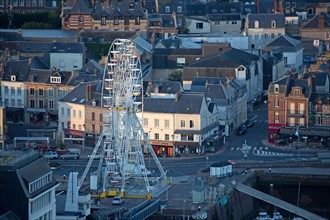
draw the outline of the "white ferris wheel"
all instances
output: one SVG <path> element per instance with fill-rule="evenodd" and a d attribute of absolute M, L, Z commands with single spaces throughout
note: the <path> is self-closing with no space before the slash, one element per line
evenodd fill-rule
<path fill-rule="evenodd" d="M 112 44 L 108 52 L 106 65 L 103 78 L 102 106 L 109 109 L 108 114 L 104 114 L 103 119 L 103 138 L 104 164 L 103 168 L 99 167 L 100 173 L 100 177 L 103 193 L 108 192 L 112 195 L 119 195 L 123 196 L 131 192 L 143 192 L 143 188 L 148 195 L 152 195 L 152 191 L 155 189 L 154 184 L 150 185 L 150 172 L 146 167 L 144 159 L 143 146 L 147 147 L 152 156 L 158 168 L 160 176 L 157 180 L 162 183 L 166 183 L 166 175 L 160 163 L 149 142 L 149 138 L 145 134 L 139 119 L 136 114 L 138 108 L 142 103 L 143 92 L 142 89 L 142 74 L 139 54 L 136 52 L 135 43 L 129 39 L 116 39 Z"/>

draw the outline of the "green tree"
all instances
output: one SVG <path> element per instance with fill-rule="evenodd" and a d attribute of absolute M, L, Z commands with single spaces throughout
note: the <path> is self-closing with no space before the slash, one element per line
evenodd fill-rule
<path fill-rule="evenodd" d="M 169 75 L 168 78 L 169 81 L 181 81 L 183 73 L 184 72 L 180 69 L 179 69 L 177 70 L 176 70 Z"/>

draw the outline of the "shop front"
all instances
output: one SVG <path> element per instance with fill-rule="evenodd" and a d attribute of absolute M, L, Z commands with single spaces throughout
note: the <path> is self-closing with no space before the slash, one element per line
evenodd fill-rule
<path fill-rule="evenodd" d="M 177 149 L 177 153 L 180 154 L 203 154 L 205 152 L 205 148 L 202 146 L 201 146 L 199 142 L 187 141 L 175 141 L 175 143 L 174 143 Z"/>
<path fill-rule="evenodd" d="M 162 157 L 172 157 L 174 156 L 173 147 L 173 142 L 169 141 L 162 141 L 150 140 L 150 144 L 151 144 L 156 155 Z M 148 151 L 147 153 L 149 153 Z"/>
<path fill-rule="evenodd" d="M 64 129 L 64 137 L 66 140 L 70 140 L 71 138 L 72 144 L 76 144 L 83 145 L 84 143 L 84 132 L 79 130 L 69 129 L 71 128 L 68 128 Z"/>
<path fill-rule="evenodd" d="M 271 143 L 275 143 L 275 141 L 279 139 L 279 136 L 281 128 L 282 128 L 286 125 L 282 124 L 268 123 L 268 142 Z"/>
<path fill-rule="evenodd" d="M 205 145 L 205 151 L 208 152 L 215 152 L 219 150 L 224 143 L 224 135 L 222 134 L 215 134 L 205 139 L 205 140 L 202 144 L 204 147 Z"/>
<path fill-rule="evenodd" d="M 35 124 L 43 124 L 45 122 L 46 116 L 45 118 L 46 110 L 44 109 L 35 109 L 29 108 L 31 109 L 27 109 L 27 113 L 29 114 L 29 118 L 28 123 Z"/>
<path fill-rule="evenodd" d="M 15 123 L 24 122 L 24 110 L 23 108 L 19 108 L 7 107 L 6 110 L 6 118 L 8 123 L 9 121 Z"/>

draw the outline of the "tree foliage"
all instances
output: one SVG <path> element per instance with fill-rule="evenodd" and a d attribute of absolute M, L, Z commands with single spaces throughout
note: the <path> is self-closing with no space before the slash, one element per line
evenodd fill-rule
<path fill-rule="evenodd" d="M 19 13 L 0 13 L 0 27 L 2 28 L 24 28 L 39 29 L 39 28 L 43 29 L 47 28 L 48 29 L 61 29 L 61 25 L 60 10 L 56 10 L 58 11 L 50 11 L 32 12 L 23 14 Z M 11 20 L 11 26 L 9 27 L 9 20 Z"/>
<path fill-rule="evenodd" d="M 85 43 L 85 45 L 89 52 L 93 54 L 93 55 L 98 57 L 99 58 L 103 57 L 101 56 L 106 56 L 108 52 L 111 45 L 111 43 Z"/>
<path fill-rule="evenodd" d="M 169 75 L 168 78 L 169 81 L 181 81 L 183 73 L 184 72 L 180 69 L 181 70 L 176 70 Z"/>

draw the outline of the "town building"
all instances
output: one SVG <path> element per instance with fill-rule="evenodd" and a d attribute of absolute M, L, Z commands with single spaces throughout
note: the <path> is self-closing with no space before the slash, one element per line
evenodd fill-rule
<path fill-rule="evenodd" d="M 301 72 L 303 68 L 303 49 L 304 49 L 302 44 L 301 41 L 297 40 L 285 35 L 280 36 L 269 43 L 268 43 L 264 49 L 264 50 L 269 51 L 280 53 L 282 54 L 284 62 L 284 68 L 285 71 L 289 71 L 292 69 L 294 69 Z"/>
<path fill-rule="evenodd" d="M 59 0 L 38 0 L 40 1 L 34 0 L 29 0 L 23 1 L 13 0 L 11 1 L 1 1 L 0 8 L 0 12 L 9 13 L 28 13 L 28 12 L 32 13 L 38 11 L 53 11 L 57 10 L 60 6 L 61 1 Z"/>
<path fill-rule="evenodd" d="M 218 150 L 222 144 L 223 139 L 222 135 L 219 131 L 219 127 L 217 107 L 201 93 L 178 93 L 173 97 L 163 97 L 158 96 L 153 98 L 145 98 L 143 105 L 143 114 L 138 112 L 138 117 L 141 118 L 144 131 L 149 138 L 154 150 L 157 155 L 164 156 L 178 156 L 181 154 L 203 154 L 206 152 L 213 152 Z"/>
<path fill-rule="evenodd" d="M 15 151 L 5 151 L 0 153 L 1 162 L 0 163 L 0 193 L 1 195 L 0 200 L 1 204 L 0 209 L 0 216 L 10 211 L 14 213 L 21 219 L 56 219 L 56 204 L 55 193 L 56 187 L 60 184 L 53 178 L 53 172 L 49 166 L 46 158 L 40 156 L 38 152 L 31 151 L 27 152 Z M 7 199 L 9 198 L 16 198 L 14 199 Z"/>
<path fill-rule="evenodd" d="M 71 141 L 75 143 L 92 146 L 95 142 L 102 131 L 103 114 L 109 111 L 105 108 L 101 108 L 101 98 L 102 84 L 100 80 L 82 83 L 81 83 L 69 93 L 61 99 L 59 100 L 58 105 L 59 118 L 58 123 L 59 124 L 58 129 L 59 136 L 62 141 Z"/>
<path fill-rule="evenodd" d="M 271 14 L 248 14 L 247 17 L 244 31 L 249 37 L 249 48 L 250 52 L 254 54 L 258 54 L 260 50 L 261 50 L 269 43 L 279 36 L 285 35 L 285 15 L 278 13 Z"/>
<path fill-rule="evenodd" d="M 227 43 L 204 43 L 202 52 L 203 58 L 202 58 L 183 68 L 182 84 L 185 91 L 190 91 L 192 79 L 198 77 L 221 77 L 228 78 L 228 80 L 237 79 L 245 83 L 248 93 L 247 92 L 248 110 L 252 110 L 253 105 L 256 101 L 260 100 L 263 95 L 262 84 L 262 58 L 252 54 L 233 48 Z"/>
<path fill-rule="evenodd" d="M 316 78 L 314 73 L 301 75 L 294 74 L 288 75 L 270 84 L 268 92 L 268 141 L 272 143 L 276 142 L 279 139 L 286 139 L 286 141 L 292 141 L 297 138 L 294 131 L 299 130 L 299 132 L 305 139 L 306 144 L 312 140 L 322 138 L 322 143 L 324 147 L 327 143 L 327 140 L 330 136 L 329 127 L 330 125 L 328 107 L 329 92 L 316 92 Z"/>
<path fill-rule="evenodd" d="M 328 13 L 322 12 L 321 13 L 316 15 L 300 28 L 300 34 L 301 40 L 304 46 L 304 55 L 310 55 L 315 56 L 330 49 L 330 17 Z"/>
<path fill-rule="evenodd" d="M 25 91 L 25 83 L 28 77 L 30 67 L 32 60 L 14 60 L 6 63 L 2 63 L 1 74 L 1 99 L 3 103 L 3 107 L 6 108 L 6 117 L 7 121 L 14 122 L 16 123 L 25 121 L 25 110 L 26 106 Z"/>
<path fill-rule="evenodd" d="M 112 1 L 108 0 L 102 1 L 93 1 L 90 5 L 88 0 L 80 0 L 78 1 L 66 1 L 63 6 L 61 15 L 62 21 L 62 29 L 67 30 L 103 30 L 126 31 L 146 31 L 148 23 L 145 11 L 144 6 L 141 0 L 133 2 L 129 0 L 118 0 Z"/>

